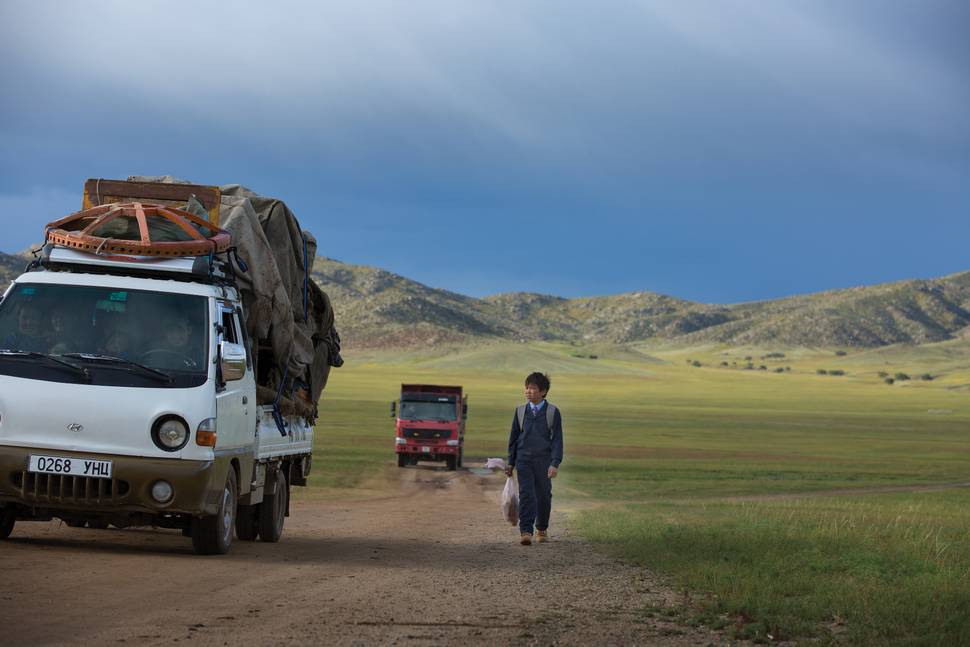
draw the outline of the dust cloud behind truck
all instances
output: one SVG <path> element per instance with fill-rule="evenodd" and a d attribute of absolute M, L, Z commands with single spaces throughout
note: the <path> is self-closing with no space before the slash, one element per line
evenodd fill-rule
<path fill-rule="evenodd" d="M 447 386 L 424 384 L 402 384 L 400 399 L 391 403 L 391 417 L 395 418 L 395 448 L 399 467 L 416 464 L 420 461 L 445 461 L 448 470 L 455 470 L 463 465 L 463 447 L 468 407 L 467 395 L 463 395 L 461 386 Z"/>

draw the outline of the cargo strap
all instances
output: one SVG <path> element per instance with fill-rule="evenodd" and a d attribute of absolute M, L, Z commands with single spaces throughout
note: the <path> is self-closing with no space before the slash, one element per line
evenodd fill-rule
<path fill-rule="evenodd" d="M 554 430 L 555 414 L 557 410 L 556 406 L 546 401 L 546 416 L 547 426 L 549 433 L 549 439 L 553 440 Z M 517 419 L 519 424 L 520 432 L 524 430 L 524 420 L 528 404 L 524 404 L 517 407 L 516 412 Z"/>
<path fill-rule="evenodd" d="M 309 290 L 309 277 L 308 254 L 308 246 L 305 233 L 301 232 L 301 235 L 303 243 L 303 259 L 304 269 L 303 292 L 304 323 L 308 323 L 308 312 Z"/>

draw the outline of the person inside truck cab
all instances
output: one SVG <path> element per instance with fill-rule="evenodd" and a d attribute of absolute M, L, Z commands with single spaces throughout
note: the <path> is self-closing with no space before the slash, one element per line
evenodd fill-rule
<path fill-rule="evenodd" d="M 163 320 L 158 336 L 151 341 L 149 349 L 142 354 L 142 360 L 152 366 L 157 364 L 165 367 L 183 369 L 196 367 L 196 361 L 192 358 L 194 351 L 192 344 L 193 329 L 188 317 L 180 313 L 174 313 L 166 316 Z"/>
<path fill-rule="evenodd" d="M 131 348 L 131 336 L 126 326 L 119 321 L 111 321 L 106 327 L 99 349 L 100 354 L 128 359 Z"/>
<path fill-rule="evenodd" d="M 183 315 L 170 317 L 163 333 L 163 340 L 166 346 L 174 350 L 185 350 L 191 339 L 192 328 L 188 318 Z"/>
<path fill-rule="evenodd" d="M 4 349 L 37 352 L 47 352 L 48 342 L 48 332 L 45 328 L 45 318 L 42 308 L 37 304 L 28 302 L 21 305 L 17 320 L 17 329 L 6 336 L 0 344 Z"/>
<path fill-rule="evenodd" d="M 51 311 L 50 318 L 50 345 L 49 353 L 54 354 L 62 354 L 82 350 L 83 345 L 78 342 L 82 334 L 80 327 L 76 325 L 72 326 L 68 307 L 61 305 L 55 305 Z"/>

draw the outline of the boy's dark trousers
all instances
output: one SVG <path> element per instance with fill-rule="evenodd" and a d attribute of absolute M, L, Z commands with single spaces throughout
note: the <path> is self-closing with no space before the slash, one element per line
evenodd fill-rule
<path fill-rule="evenodd" d="M 518 472 L 519 492 L 519 524 L 521 532 L 532 534 L 535 529 L 544 530 L 548 528 L 551 510 L 552 482 L 548 475 L 548 470 L 550 466 L 550 457 L 546 456 L 536 458 L 520 456 L 516 460 L 515 468 Z"/>

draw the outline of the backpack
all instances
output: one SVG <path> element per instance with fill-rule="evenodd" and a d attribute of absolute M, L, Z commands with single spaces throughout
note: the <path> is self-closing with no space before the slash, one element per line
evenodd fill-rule
<path fill-rule="evenodd" d="M 546 401 L 546 413 L 547 427 L 549 431 L 549 440 L 553 440 L 555 414 L 558 409 L 555 405 Z M 516 408 L 516 416 L 520 427 L 520 431 L 524 431 L 524 424 L 525 414 L 528 404 L 523 404 Z"/>

